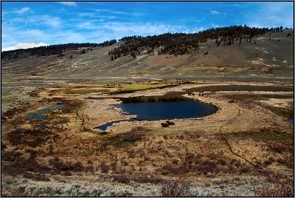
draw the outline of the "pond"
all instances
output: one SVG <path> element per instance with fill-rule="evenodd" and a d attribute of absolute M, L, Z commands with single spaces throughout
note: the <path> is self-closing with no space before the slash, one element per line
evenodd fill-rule
<path fill-rule="evenodd" d="M 184 100 L 180 101 L 171 101 L 167 102 L 162 101 L 152 102 L 138 102 L 122 103 L 118 106 L 123 110 L 123 112 L 128 114 L 137 115 L 137 120 L 141 121 L 145 120 L 149 121 L 167 119 L 174 119 L 193 118 L 206 116 L 216 112 L 217 108 L 211 104 L 203 103 L 198 101 L 188 100 Z"/>
<path fill-rule="evenodd" d="M 218 108 L 213 105 L 189 99 L 185 99 L 182 97 L 171 97 L 169 98 L 165 96 L 163 97 L 141 97 L 125 98 L 121 98 L 122 103 L 117 106 L 123 111 L 123 114 L 135 115 L 138 117 L 127 120 L 121 120 L 110 122 L 100 126 L 94 128 L 104 131 L 109 127 L 116 123 L 124 121 L 149 121 L 162 120 L 175 119 L 192 118 L 196 118 L 200 117 L 207 116 L 216 112 Z"/>

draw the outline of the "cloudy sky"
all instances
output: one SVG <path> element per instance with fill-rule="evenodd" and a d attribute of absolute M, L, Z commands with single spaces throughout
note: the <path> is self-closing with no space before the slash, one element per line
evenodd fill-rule
<path fill-rule="evenodd" d="M 192 33 L 215 27 L 220 27 L 234 25 L 247 25 L 253 27 L 293 27 L 293 2 L 206 2 L 108 2 L 2 2 L 2 51 L 8 50 L 46 45 L 68 43 L 96 42 L 97 43 L 112 39 L 119 39 L 125 36 L 136 35 L 154 35 L 169 32 L 173 33 L 178 32 Z"/>

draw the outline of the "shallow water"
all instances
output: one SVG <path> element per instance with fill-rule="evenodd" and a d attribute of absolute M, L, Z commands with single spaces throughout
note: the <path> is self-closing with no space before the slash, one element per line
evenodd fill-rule
<path fill-rule="evenodd" d="M 124 120 L 117 120 L 119 121 L 115 121 L 107 123 L 103 125 L 101 125 L 97 127 L 94 127 L 103 131 L 105 131 L 110 125 L 111 127 L 114 123 L 118 123 Z"/>
<path fill-rule="evenodd" d="M 131 118 L 128 120 L 120 120 L 109 122 L 105 124 L 101 125 L 97 127 L 94 128 L 97 129 L 101 129 L 99 130 L 104 131 L 109 127 L 113 125 L 113 124 L 125 121 L 134 121 L 137 119 L 135 118 Z"/>
<path fill-rule="evenodd" d="M 42 121 L 34 126 L 43 127 L 49 124 L 50 122 L 49 117 L 46 115 L 51 111 L 52 111 L 63 108 L 66 105 L 62 104 L 55 104 L 57 105 L 49 106 L 49 107 L 38 110 L 33 113 L 29 114 L 26 116 L 26 120 L 32 121 L 33 120 L 39 120 Z M 68 122 L 68 119 L 63 117 L 53 124 L 64 124 Z"/>
<path fill-rule="evenodd" d="M 45 108 L 38 110 L 33 113 L 26 116 L 26 119 L 29 120 L 48 120 L 48 118 L 45 114 L 51 111 L 65 107 L 64 106 L 64 104 L 58 104 Z"/>

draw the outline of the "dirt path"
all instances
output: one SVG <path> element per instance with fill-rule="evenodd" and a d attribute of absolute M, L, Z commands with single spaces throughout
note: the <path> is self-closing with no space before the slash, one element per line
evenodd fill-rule
<path fill-rule="evenodd" d="M 84 104 L 76 111 L 77 118 L 78 117 L 81 121 L 80 131 L 87 131 L 89 130 L 87 125 L 89 121 L 89 118 L 87 114 L 85 114 L 85 109 L 87 108 L 87 104 L 86 103 L 82 103 Z"/>

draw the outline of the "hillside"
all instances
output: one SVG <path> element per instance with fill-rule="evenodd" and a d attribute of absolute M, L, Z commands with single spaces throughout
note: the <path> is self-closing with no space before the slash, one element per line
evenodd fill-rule
<path fill-rule="evenodd" d="M 215 77 L 266 78 L 293 78 L 293 30 L 278 28 L 267 29 L 251 28 L 239 26 L 232 26 L 234 27 L 212 29 L 194 34 L 165 34 L 156 36 L 140 37 L 135 36 L 122 38 L 118 42 L 114 41 L 108 41 L 101 44 L 76 44 L 60 45 L 21 50 L 2 52 L 2 76 L 4 80 L 28 78 L 39 79 L 81 79 L 90 78 L 94 80 L 109 77 L 125 77 L 129 78 L 133 77 L 160 78 L 178 77 L 201 78 Z"/>

